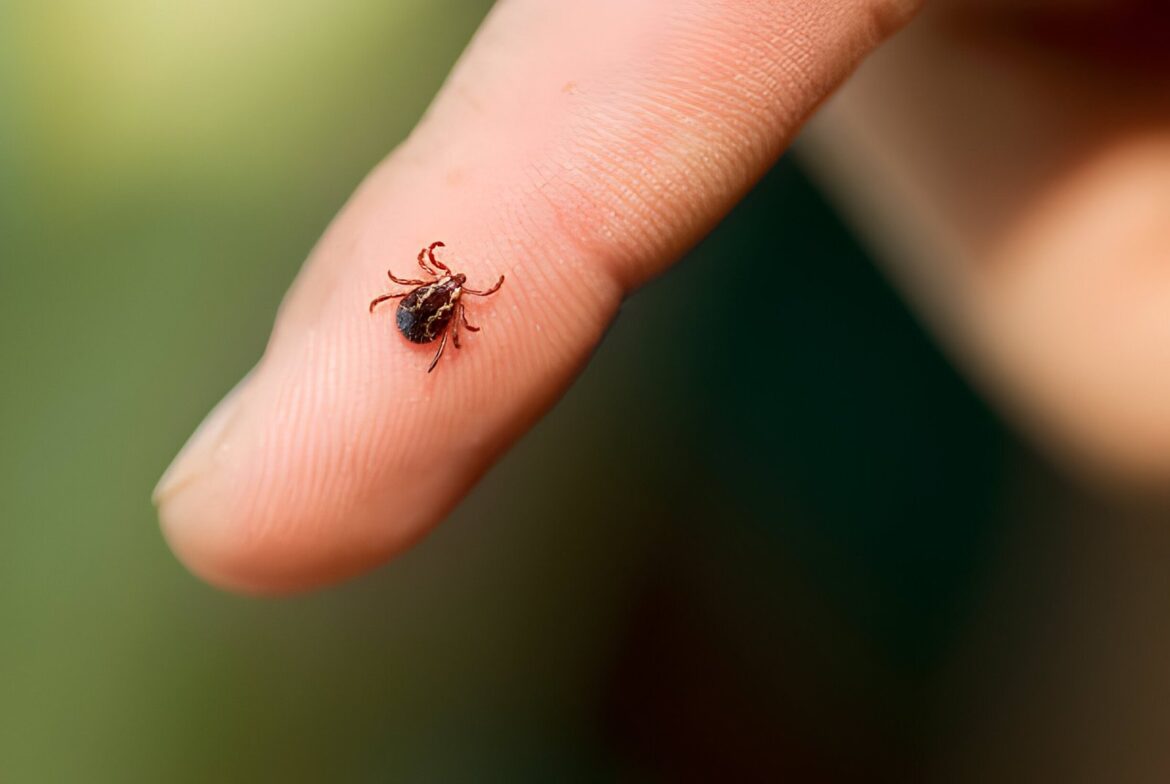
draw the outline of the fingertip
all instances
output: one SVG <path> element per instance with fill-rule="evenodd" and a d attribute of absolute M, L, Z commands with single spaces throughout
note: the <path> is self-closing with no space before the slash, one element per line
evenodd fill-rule
<path fill-rule="evenodd" d="M 317 537 L 305 534 L 305 528 L 294 519 L 286 519 L 286 524 L 257 536 L 249 521 L 207 507 L 206 497 L 192 493 L 186 498 L 180 497 L 160 510 L 163 534 L 171 550 L 187 570 L 205 582 L 226 591 L 255 596 L 278 596 L 298 593 L 338 582 L 372 568 L 399 549 L 385 544 L 370 549 L 338 547 L 348 542 L 345 537 Z"/>
<path fill-rule="evenodd" d="M 518 341 L 507 340 L 523 322 L 489 317 L 499 306 L 484 305 L 494 339 L 476 342 L 474 351 L 445 356 L 433 374 L 425 372 L 434 348 L 407 342 L 386 321 L 368 317 L 365 288 L 382 275 L 372 270 L 327 295 L 316 323 L 279 330 L 254 378 L 213 413 L 178 461 L 179 473 L 169 472 L 156 497 L 163 534 L 179 560 L 194 574 L 220 588 L 247 594 L 286 594 L 335 583 L 380 565 L 424 535 L 451 509 L 504 445 L 499 428 L 516 416 L 507 406 L 528 406 L 526 396 L 509 396 L 490 368 L 517 360 Z M 294 296 L 317 296 L 301 287 Z"/>

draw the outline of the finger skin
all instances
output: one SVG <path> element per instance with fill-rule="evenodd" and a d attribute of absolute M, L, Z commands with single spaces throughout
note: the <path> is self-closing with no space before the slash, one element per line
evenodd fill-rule
<path fill-rule="evenodd" d="M 670 264 L 714 224 L 779 155 L 805 118 L 875 45 L 907 18 L 916 2 L 823 0 L 751 2 L 597 0 L 553 4 L 538 0 L 512 0 L 496 7 L 414 135 L 371 174 L 323 237 L 283 304 L 266 353 L 251 376 L 212 416 L 164 477 L 156 494 L 165 533 L 178 556 L 195 572 L 219 586 L 254 592 L 295 591 L 338 580 L 384 562 L 441 520 L 498 456 L 556 401 L 587 360 L 627 292 Z M 386 269 L 410 278 L 420 246 L 443 240 L 440 258 L 480 289 L 506 274 L 504 287 L 490 298 L 468 298 L 469 318 L 483 330 L 469 334 L 427 375 L 435 344 L 411 345 L 395 332 L 393 308 L 368 313 L 370 299 L 391 290 Z"/>

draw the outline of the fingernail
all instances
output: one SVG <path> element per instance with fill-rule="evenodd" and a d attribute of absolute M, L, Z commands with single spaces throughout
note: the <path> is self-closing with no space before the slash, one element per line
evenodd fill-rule
<path fill-rule="evenodd" d="M 251 376 L 250 371 L 227 394 L 203 420 L 164 472 L 153 491 L 151 500 L 158 507 L 179 489 L 196 479 L 210 467 L 213 456 L 223 442 L 233 415 L 238 406 L 240 394 Z"/>

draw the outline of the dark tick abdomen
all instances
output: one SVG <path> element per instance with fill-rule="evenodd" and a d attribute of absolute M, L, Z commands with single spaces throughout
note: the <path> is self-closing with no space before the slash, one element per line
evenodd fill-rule
<path fill-rule="evenodd" d="M 396 315 L 397 326 L 406 339 L 415 343 L 426 343 L 431 342 L 441 335 L 455 312 L 458 297 L 455 293 L 457 285 L 448 280 L 420 287 L 409 293 L 400 303 Z"/>

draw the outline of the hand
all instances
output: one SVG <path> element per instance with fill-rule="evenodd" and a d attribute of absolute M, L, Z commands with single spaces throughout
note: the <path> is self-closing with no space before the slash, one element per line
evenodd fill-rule
<path fill-rule="evenodd" d="M 825 180 L 884 250 L 891 272 L 972 376 L 1017 424 L 1072 469 L 1116 489 L 1164 494 L 1170 463 L 1170 117 L 1166 101 L 1170 78 L 1170 8 L 1159 0 L 942 0 L 930 4 L 913 26 L 871 59 L 813 124 L 808 152 Z"/>
<path fill-rule="evenodd" d="M 164 531 L 176 553 L 192 570 L 218 585 L 245 591 L 291 591 L 328 583 L 378 565 L 414 541 L 445 516 L 489 466 L 557 400 L 594 351 L 625 294 L 665 269 L 710 229 L 774 162 L 812 111 L 882 39 L 899 27 L 919 4 L 914 0 L 663 0 L 550 3 L 544 0 L 507 0 L 497 5 L 413 135 L 373 172 L 328 229 L 283 303 L 269 346 L 255 370 L 210 414 L 155 490 Z M 469 316 L 481 329 L 428 375 L 434 344 L 411 345 L 394 329 L 394 312 L 369 314 L 370 300 L 392 289 L 385 271 L 412 278 L 419 247 L 442 239 L 442 258 L 481 289 L 504 273 L 508 282 L 496 295 L 475 301 Z"/>

